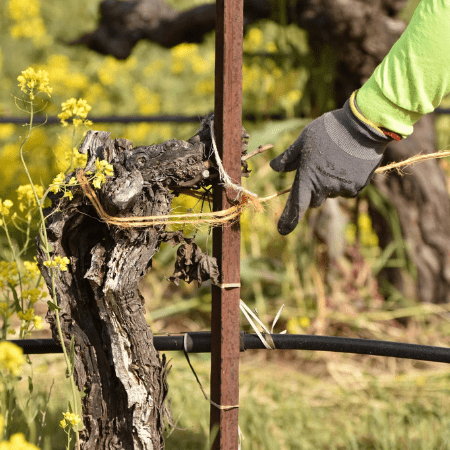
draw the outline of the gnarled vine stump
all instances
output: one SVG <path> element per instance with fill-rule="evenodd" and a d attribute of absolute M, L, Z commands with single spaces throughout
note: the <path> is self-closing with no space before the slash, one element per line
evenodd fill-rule
<path fill-rule="evenodd" d="M 72 188 L 73 200 L 58 194 L 52 197 L 52 206 L 47 212 L 47 230 L 52 256 L 69 257 L 68 271 L 57 271 L 55 279 L 55 288 L 65 345 L 68 349 L 73 338 L 75 346 L 74 376 L 79 389 L 86 393 L 82 400 L 84 429 L 80 436 L 83 450 L 117 449 L 136 450 L 157 450 L 164 448 L 163 433 L 165 419 L 170 420 L 170 412 L 165 402 L 168 390 L 167 379 L 168 367 L 164 355 L 160 357 L 153 344 L 152 332 L 145 319 L 143 299 L 138 289 L 138 283 L 151 267 L 152 259 L 162 242 L 182 243 L 184 251 L 179 252 L 174 279 L 197 280 L 213 279 L 217 282 L 218 273 L 215 259 L 206 255 L 189 239 L 185 239 L 181 232 L 167 232 L 164 225 L 141 228 L 122 228 L 104 223 L 79 186 Z M 124 139 L 111 140 L 108 132 L 89 132 L 80 150 L 88 154 L 88 162 L 84 172 L 95 170 L 95 159 L 106 160 L 114 165 L 114 177 L 108 179 L 97 194 L 103 207 L 110 215 L 121 217 L 169 215 L 175 188 L 182 186 L 200 187 L 212 183 L 211 179 L 217 178 L 213 158 L 209 152 L 211 139 L 206 119 L 200 131 L 187 142 L 175 139 L 153 146 L 132 148 L 132 143 Z M 43 242 L 38 241 L 38 262 L 51 293 L 52 287 L 51 270 L 42 264 L 47 258 Z M 59 341 L 54 313 L 50 310 L 47 315 L 55 341 Z M 190 249 L 197 255 L 191 260 L 185 258 Z M 201 262 L 201 270 L 193 267 Z M 209 170 L 204 170 L 207 159 Z"/>

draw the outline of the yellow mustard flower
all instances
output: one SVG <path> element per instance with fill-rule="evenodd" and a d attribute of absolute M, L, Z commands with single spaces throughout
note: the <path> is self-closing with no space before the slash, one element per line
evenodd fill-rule
<path fill-rule="evenodd" d="M 49 187 L 50 192 L 56 193 L 60 192 L 64 192 L 63 197 L 67 197 L 71 201 L 73 198 L 73 194 L 71 190 L 66 188 L 77 185 L 77 181 L 75 177 L 71 177 L 67 183 L 65 181 L 65 175 L 61 172 L 55 177 Z"/>
<path fill-rule="evenodd" d="M 45 44 L 51 42 L 51 38 L 46 37 L 46 29 L 42 17 L 35 17 L 27 20 L 23 20 L 15 24 L 11 29 L 11 36 L 14 38 L 31 38 L 36 45 Z"/>
<path fill-rule="evenodd" d="M 96 174 L 95 177 L 92 182 L 92 183 L 95 189 L 100 189 L 102 184 L 106 181 L 104 174 L 100 173 L 98 174 Z"/>
<path fill-rule="evenodd" d="M 28 308 L 25 312 L 19 311 L 17 314 L 19 318 L 23 321 L 30 322 L 33 320 L 34 316 L 34 308 Z"/>
<path fill-rule="evenodd" d="M 253 29 L 249 30 L 245 37 L 244 36 L 243 47 L 244 51 L 251 52 L 253 52 L 259 50 L 263 42 L 263 35 L 262 31 L 258 28 L 251 28 Z"/>
<path fill-rule="evenodd" d="M 205 58 L 199 55 L 194 55 L 194 56 L 191 60 L 191 64 L 193 69 L 196 74 L 203 74 L 212 73 L 214 68 L 214 58 L 212 55 L 208 58 Z"/>
<path fill-rule="evenodd" d="M 46 33 L 44 22 L 40 14 L 40 4 L 39 0 L 8 0 L 8 12 L 10 17 L 14 22 L 11 28 L 10 33 L 13 38 L 31 38 L 35 45 L 46 44 L 52 41 L 51 39 Z"/>
<path fill-rule="evenodd" d="M 63 414 L 64 418 L 60 423 L 60 427 L 65 428 L 69 425 L 72 427 L 74 427 L 79 424 L 81 420 L 80 416 L 70 412 L 65 412 L 61 414 Z"/>
<path fill-rule="evenodd" d="M 97 172 L 99 172 L 103 173 L 107 176 L 112 176 L 114 173 L 113 166 L 110 164 L 105 160 L 99 160 L 97 157 L 96 162 L 96 166 Z"/>
<path fill-rule="evenodd" d="M 27 280 L 32 280 L 37 277 L 40 276 L 40 272 L 37 263 L 37 261 L 25 261 L 23 262 L 25 269 L 25 276 Z"/>
<path fill-rule="evenodd" d="M 25 361 L 22 348 L 10 342 L 6 341 L 2 341 L 0 344 L 0 370 L 4 371 L 14 376 L 18 376 L 23 365 Z"/>
<path fill-rule="evenodd" d="M 55 177 L 50 185 L 49 189 L 50 191 L 51 192 L 55 194 L 59 192 L 62 188 L 64 184 L 65 180 L 65 176 L 64 173 L 61 172 Z"/>
<path fill-rule="evenodd" d="M 4 318 L 8 318 L 12 316 L 14 312 L 14 309 L 9 307 L 11 306 L 6 301 L 2 301 L 1 303 L 0 301 L 0 315 Z"/>
<path fill-rule="evenodd" d="M 72 118 L 74 127 L 78 127 L 81 125 L 90 125 L 93 123 L 86 119 L 89 112 L 92 108 L 85 99 L 78 99 L 72 98 L 62 103 L 62 113 L 58 114 L 58 118 L 60 119 L 63 126 L 69 126 L 67 119 Z"/>
<path fill-rule="evenodd" d="M 11 284 L 11 285 L 15 286 L 17 282 L 17 277 L 18 273 L 17 266 L 15 262 L 0 261 L 0 282 L 1 284 L 2 280 L 7 284 Z"/>
<path fill-rule="evenodd" d="M 173 58 L 171 70 L 175 74 L 180 74 L 187 67 L 192 64 L 192 60 L 198 53 L 198 45 L 193 43 L 182 43 L 172 48 L 171 50 L 172 60 Z"/>
<path fill-rule="evenodd" d="M 16 128 L 14 124 L 1 124 L 0 127 L 0 139 L 6 139 L 12 136 L 15 132 Z M 0 55 L 0 62 L 1 60 L 1 53 Z M 1 66 L 0 69 L 1 71 Z"/>
<path fill-rule="evenodd" d="M 62 271 L 66 271 L 68 270 L 67 266 L 70 262 L 69 258 L 65 257 L 62 257 L 58 255 L 53 258 L 53 259 L 45 261 L 43 264 L 47 267 L 57 268 Z"/>
<path fill-rule="evenodd" d="M 273 53 L 277 51 L 278 49 L 278 48 L 275 42 L 271 41 L 269 41 L 265 46 L 265 50 L 270 53 Z"/>
<path fill-rule="evenodd" d="M 73 199 L 73 195 L 72 191 L 68 190 L 66 192 L 65 190 L 63 197 L 66 197 L 70 199 L 68 200 L 72 200 Z"/>
<path fill-rule="evenodd" d="M 310 323 L 310 319 L 305 316 L 301 316 L 303 317 L 291 317 L 288 321 L 286 327 L 289 334 L 301 334 L 309 327 Z"/>
<path fill-rule="evenodd" d="M 40 11 L 40 6 L 38 1 L 34 0 L 9 0 L 8 5 L 8 9 L 9 15 L 12 19 L 17 21 L 22 20 L 23 17 L 30 17 L 37 16 Z"/>
<path fill-rule="evenodd" d="M 113 166 L 105 160 L 100 160 L 97 158 L 95 163 L 96 165 L 96 171 L 93 178 L 92 183 L 95 188 L 99 189 L 106 180 L 106 176 L 114 176 L 114 171 Z"/>
<path fill-rule="evenodd" d="M 129 57 L 126 61 L 119 61 L 111 56 L 107 56 L 99 67 L 97 72 L 99 80 L 104 86 L 111 86 L 115 84 L 119 79 L 123 78 L 123 74 L 133 69 L 137 66 L 138 62 L 137 58 L 133 56 Z"/>
<path fill-rule="evenodd" d="M 85 167 L 87 163 L 87 154 L 83 154 L 79 152 L 79 151 L 76 147 L 74 148 L 73 149 L 73 153 L 74 167 Z"/>
<path fill-rule="evenodd" d="M 50 97 L 52 89 L 49 85 L 49 81 L 48 72 L 44 70 L 40 70 L 36 72 L 32 67 L 28 67 L 26 70 L 21 72 L 17 79 L 19 82 L 19 86 L 23 92 L 28 95 L 32 101 L 39 92 L 46 93 Z"/>
<path fill-rule="evenodd" d="M 308 328 L 310 324 L 310 319 L 308 317 L 304 316 L 302 316 L 299 320 L 299 322 L 300 326 L 304 329 Z"/>
<path fill-rule="evenodd" d="M 36 330 L 40 330 L 43 329 L 43 320 L 41 316 L 36 316 L 36 314 L 33 318 L 33 324 Z"/>
<path fill-rule="evenodd" d="M 4 223 L 4 218 L 10 214 L 10 209 L 13 205 L 13 203 L 12 201 L 8 199 L 4 201 L 3 202 L 1 198 L 0 201 L 0 216 L 4 217 L 3 218 L 2 220 L 0 217 L 0 225 L 1 227 Z"/>
<path fill-rule="evenodd" d="M 0 214 L 4 214 L 2 215 L 7 216 L 10 214 L 10 209 L 13 205 L 13 203 L 11 200 L 7 199 L 3 201 L 0 198 Z"/>
<path fill-rule="evenodd" d="M 45 292 L 41 290 L 38 288 L 32 288 L 30 289 L 24 289 L 21 294 L 21 297 L 26 300 L 28 300 L 31 304 L 35 304 L 38 301 L 45 297 Z"/>
<path fill-rule="evenodd" d="M 378 237 L 374 231 L 372 227 L 372 222 L 370 217 L 368 213 L 363 213 L 358 216 L 358 222 L 357 220 L 359 234 L 361 243 L 364 247 L 377 247 L 379 242 Z"/>
<path fill-rule="evenodd" d="M 12 435 L 9 441 L 4 441 L 0 442 L 0 450 L 40 450 L 37 446 L 26 441 L 25 436 L 21 433 L 17 433 Z"/>
<path fill-rule="evenodd" d="M 19 186 L 16 190 L 17 196 L 19 203 L 19 209 L 22 213 L 25 209 L 29 209 L 36 206 L 36 201 L 34 193 L 31 184 L 26 184 L 28 185 L 23 185 Z M 39 199 L 43 196 L 44 190 L 43 186 L 38 185 L 34 185 L 34 189 Z"/>

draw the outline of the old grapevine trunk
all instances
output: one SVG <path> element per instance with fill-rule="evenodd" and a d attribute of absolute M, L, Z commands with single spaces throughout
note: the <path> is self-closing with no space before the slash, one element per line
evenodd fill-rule
<path fill-rule="evenodd" d="M 126 228 L 108 225 L 101 220 L 79 186 L 74 188 L 72 201 L 60 194 L 52 197 L 52 206 L 47 213 L 47 231 L 52 256 L 67 256 L 70 260 L 67 272 L 56 272 L 55 287 L 65 345 L 68 349 L 72 338 L 75 344 L 75 360 L 74 373 L 77 386 L 86 393 L 82 400 L 84 429 L 81 433 L 81 449 L 86 450 L 115 449 L 138 450 L 158 450 L 164 447 L 163 435 L 164 419 L 170 420 L 170 413 L 166 405 L 168 368 L 164 355 L 160 357 L 153 344 L 153 336 L 144 316 L 144 302 L 137 285 L 151 266 L 152 258 L 163 241 L 182 244 L 174 277 L 176 281 L 180 279 L 204 281 L 209 278 L 217 279 L 217 266 L 214 260 L 201 252 L 191 239 L 185 239 L 181 232 L 167 232 L 164 225 L 136 228 Z M 180 186 L 200 187 L 210 183 L 209 178 L 217 177 L 214 167 L 214 160 L 209 159 L 205 169 L 211 137 L 204 125 L 199 133 L 187 142 L 174 139 L 158 145 L 132 148 L 132 143 L 124 139 L 111 140 L 107 132 L 89 132 L 80 150 L 88 153 L 88 161 L 85 171 L 94 170 L 96 158 L 113 163 L 115 173 L 96 194 L 107 213 L 116 217 L 169 215 L 174 191 Z M 51 271 L 42 264 L 47 259 L 44 242 L 38 241 L 38 260 L 50 292 L 52 288 Z M 49 311 L 47 318 L 51 326 L 54 339 L 59 341 L 56 330 L 54 311 Z M 195 259 L 187 257 L 195 252 Z"/>
<path fill-rule="evenodd" d="M 160 245 L 163 227 L 140 230 L 112 229 L 100 222 L 92 205 L 87 204 L 83 194 L 77 193 L 72 200 L 57 198 L 53 199 L 53 210 L 47 220 L 47 230 L 53 254 L 70 257 L 69 271 L 57 273 L 56 290 L 66 348 L 74 337 L 76 356 L 74 372 L 77 384 L 86 394 L 82 400 L 84 429 L 81 433 L 82 449 L 159 449 L 163 447 L 162 433 L 165 411 L 164 401 L 167 391 L 165 379 L 167 367 L 163 356 L 162 360 L 153 346 L 152 333 L 144 318 L 143 300 L 138 290 L 138 283 L 151 264 L 151 259 Z M 133 207 L 143 215 L 170 213 L 171 195 L 165 187 L 153 186 L 141 194 Z M 111 160 L 112 154 L 131 146 L 125 141 L 111 141 L 108 133 L 90 133 L 84 144 L 90 153 Z M 56 340 L 54 312 L 49 312 L 47 317 Z M 49 287 L 51 283 L 49 270 L 40 265 Z M 41 264 L 45 258 L 41 242 L 38 258 Z"/>

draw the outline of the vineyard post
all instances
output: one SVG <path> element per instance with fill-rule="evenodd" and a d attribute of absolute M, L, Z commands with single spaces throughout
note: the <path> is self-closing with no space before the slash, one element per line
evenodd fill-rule
<path fill-rule="evenodd" d="M 219 268 L 221 275 L 220 286 L 212 285 L 211 338 L 211 400 L 222 407 L 237 406 L 239 402 L 239 319 L 240 281 L 240 223 L 235 221 L 231 226 L 217 227 L 213 230 L 213 256 L 217 258 Z M 215 136 L 219 153 L 225 170 L 235 183 L 239 183 L 241 178 L 242 118 L 242 51 L 243 29 L 243 0 L 216 0 L 215 105 Z M 222 409 L 212 404 L 210 413 L 212 436 L 214 437 L 213 450 L 238 450 L 238 407 Z M 230 199 L 236 198 L 236 193 L 219 185 L 214 188 L 213 197 L 213 210 L 221 210 L 230 207 Z"/>

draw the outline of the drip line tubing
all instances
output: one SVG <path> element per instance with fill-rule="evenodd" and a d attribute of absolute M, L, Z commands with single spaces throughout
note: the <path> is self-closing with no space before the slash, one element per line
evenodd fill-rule
<path fill-rule="evenodd" d="M 371 355 L 450 363 L 450 348 L 377 340 L 327 336 L 288 334 L 270 334 L 275 345 L 275 350 L 302 350 L 325 351 Z M 211 353 L 211 332 L 191 332 L 176 334 L 154 336 L 154 344 L 156 349 L 160 351 L 181 351 L 185 348 L 184 337 L 187 333 L 186 350 L 190 353 Z M 25 354 L 63 353 L 61 347 L 51 339 L 26 339 L 9 341 L 22 348 Z M 257 335 L 240 332 L 240 351 L 256 349 L 266 349 Z"/>
<path fill-rule="evenodd" d="M 196 123 L 200 125 L 201 120 L 208 114 L 201 114 L 189 116 L 181 115 L 172 115 L 168 114 L 157 116 L 140 116 L 136 115 L 124 116 L 104 116 L 90 117 L 87 119 L 94 123 L 180 123 Z M 243 120 L 251 122 L 255 122 L 261 119 L 279 121 L 286 120 L 285 114 L 263 114 L 249 113 L 243 115 Z M 35 124 L 44 124 L 52 125 L 57 124 L 61 125 L 61 120 L 55 116 L 47 116 L 37 115 L 32 119 Z M 25 124 L 29 123 L 29 117 L 4 116 L 0 118 L 0 124 Z M 71 123 L 69 118 L 68 123 Z"/>
<path fill-rule="evenodd" d="M 124 116 L 108 116 L 88 117 L 94 123 L 196 123 L 200 123 L 202 118 L 207 114 L 201 114 L 189 116 L 181 115 L 172 115 L 168 114 L 157 116 L 140 116 L 136 115 Z M 286 115 L 281 113 L 279 114 L 248 113 L 243 115 L 243 120 L 254 122 L 261 119 L 266 120 L 282 121 L 287 119 Z M 0 124 L 26 124 L 30 121 L 28 117 L 5 116 L 0 118 Z M 36 124 L 61 124 L 61 120 L 55 116 L 44 116 L 36 115 L 32 121 Z M 450 114 L 450 108 L 436 108 L 434 112 L 438 114 L 446 115 Z"/>

